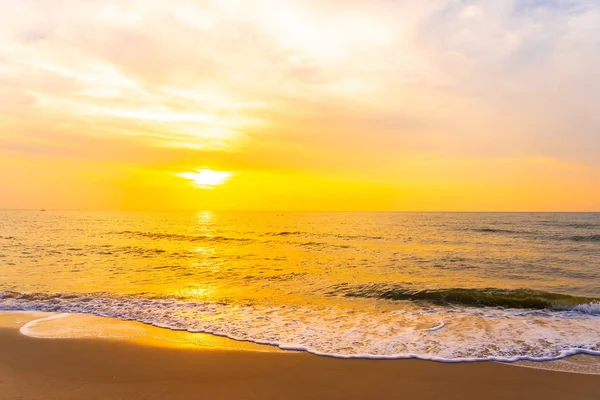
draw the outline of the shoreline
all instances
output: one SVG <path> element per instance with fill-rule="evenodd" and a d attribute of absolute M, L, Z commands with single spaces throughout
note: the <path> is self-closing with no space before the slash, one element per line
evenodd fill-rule
<path fill-rule="evenodd" d="M 101 317 L 90 314 L 28 311 L 0 311 L 0 328 L 16 329 L 22 336 L 45 340 L 87 339 L 96 340 L 115 340 L 144 346 L 174 348 L 263 352 L 289 352 L 274 346 L 265 345 L 244 341 L 238 341 L 222 336 L 204 333 L 195 333 L 158 327 L 140 322 L 107 317 Z"/>
<path fill-rule="evenodd" d="M 0 313 L 2 323 L 0 329 L 0 399 L 52 399 L 56 398 L 87 399 L 125 398 L 129 399 L 190 398 L 266 399 L 341 398 L 347 399 L 372 398 L 396 394 L 401 398 L 437 399 L 442 398 L 478 399 L 484 396 L 490 399 L 519 398 L 572 399 L 597 399 L 600 376 L 550 371 L 491 362 L 447 363 L 411 359 L 389 360 L 345 359 L 316 356 L 308 353 L 274 350 L 265 345 L 252 349 L 239 348 L 238 343 L 227 338 L 217 342 L 202 342 L 192 345 L 157 337 L 128 339 L 123 337 L 101 338 L 82 337 L 78 338 L 44 339 L 26 336 L 20 333 L 19 323 L 14 323 L 14 317 L 25 314 L 13 313 L 13 324 L 7 323 L 6 313 Z M 107 320 L 107 324 L 132 327 L 139 323 Z M 156 329 L 167 335 L 182 333 L 147 326 L 148 330 Z M 32 321 L 40 318 L 42 312 L 28 317 Z"/>
<path fill-rule="evenodd" d="M 346 360 L 316 356 L 305 353 L 285 353 L 174 348 L 145 346 L 120 340 L 88 339 L 45 340 L 22 336 L 16 329 L 0 328 L 0 346 L 2 353 L 0 360 L 0 399 L 52 399 L 56 398 L 89 399 L 124 398 L 130 399 L 189 398 L 267 399 L 342 398 L 346 399 L 373 398 L 395 394 L 400 398 L 436 399 L 441 398 L 478 399 L 484 397 L 491 399 L 528 399 L 532 398 L 557 399 L 597 399 L 598 376 L 574 374 L 520 368 L 489 362 L 449 364 L 417 360 Z"/>
<path fill-rule="evenodd" d="M 492 359 L 446 360 L 411 357 L 337 356 L 326 354 L 321 354 L 290 346 L 241 340 L 218 334 L 171 329 L 133 320 L 124 320 L 112 317 L 103 317 L 92 314 L 34 311 L 0 310 L 0 327 L 18 327 L 22 335 L 36 338 L 55 339 L 117 339 L 139 344 L 160 347 L 172 347 L 197 348 L 211 350 L 223 350 L 290 353 L 304 353 L 319 357 L 353 360 L 372 360 L 376 361 L 415 360 L 449 364 L 477 363 L 488 362 L 537 369 L 600 376 L 600 354 L 584 351 L 557 358 L 544 360 L 524 359 L 509 361 Z"/>

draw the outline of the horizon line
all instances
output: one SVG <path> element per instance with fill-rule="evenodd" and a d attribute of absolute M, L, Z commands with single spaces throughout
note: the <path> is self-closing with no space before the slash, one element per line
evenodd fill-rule
<path fill-rule="evenodd" d="M 600 213 L 600 210 L 573 211 L 559 210 L 548 211 L 534 210 L 485 210 L 473 211 L 465 210 L 288 210 L 282 209 L 278 210 L 252 209 L 98 209 L 42 208 L 0 208 L 0 211 L 21 211 L 44 212 L 50 211 L 71 212 L 258 212 L 289 213 Z"/>

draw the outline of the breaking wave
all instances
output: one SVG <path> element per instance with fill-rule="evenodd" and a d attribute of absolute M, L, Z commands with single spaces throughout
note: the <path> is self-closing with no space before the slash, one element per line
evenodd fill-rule
<path fill-rule="evenodd" d="M 432 305 L 428 307 L 399 303 L 397 308 L 385 309 L 364 307 L 360 309 L 311 304 L 279 306 L 201 302 L 166 296 L 124 295 L 104 293 L 76 294 L 6 292 L 0 292 L 0 310 L 36 311 L 66 313 L 83 313 L 126 320 L 132 320 L 168 329 L 207 333 L 228 337 L 232 339 L 276 346 L 286 350 L 303 350 L 314 354 L 345 358 L 374 358 L 378 359 L 415 358 L 448 362 L 488 360 L 504 361 L 533 360 L 539 361 L 556 359 L 579 353 L 600 355 L 600 321 L 597 303 L 576 305 L 567 310 L 536 310 L 443 306 Z"/>
<path fill-rule="evenodd" d="M 335 295 L 343 295 L 347 297 L 357 297 L 393 300 L 422 301 L 437 305 L 456 305 L 478 307 L 495 307 L 525 309 L 550 310 L 576 310 L 590 314 L 600 315 L 600 299 L 589 297 L 580 297 L 528 289 L 499 289 L 495 288 L 475 289 L 458 288 L 423 290 L 409 289 L 388 284 L 371 284 L 353 287 L 341 286 L 334 287 L 328 294 Z"/>

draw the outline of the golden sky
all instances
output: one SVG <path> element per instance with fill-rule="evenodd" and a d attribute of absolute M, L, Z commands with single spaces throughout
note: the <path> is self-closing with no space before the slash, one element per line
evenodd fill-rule
<path fill-rule="evenodd" d="M 0 208 L 113 209 L 171 209 L 474 211 L 487 210 L 600 211 L 600 3 L 596 0 L 423 0 L 342 0 L 167 0 L 0 0 Z"/>

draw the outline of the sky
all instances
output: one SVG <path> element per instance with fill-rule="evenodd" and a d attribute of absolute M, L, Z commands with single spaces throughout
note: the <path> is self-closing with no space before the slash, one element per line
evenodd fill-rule
<path fill-rule="evenodd" d="M 0 161 L 0 209 L 162 210 L 483 211 L 600 211 L 600 2 L 596 0 L 343 0 L 212 0 L 0 0 Z"/>

